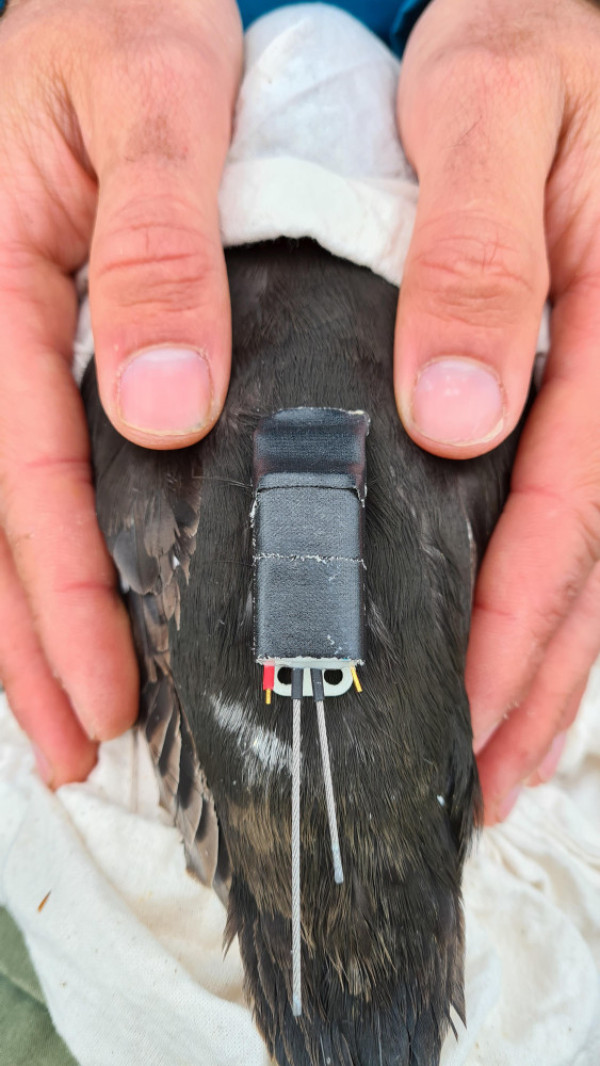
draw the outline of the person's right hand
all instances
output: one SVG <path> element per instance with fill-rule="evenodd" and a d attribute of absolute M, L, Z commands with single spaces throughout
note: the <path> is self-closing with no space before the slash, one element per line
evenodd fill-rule
<path fill-rule="evenodd" d="M 230 362 L 229 297 L 218 223 L 217 197 L 241 66 L 242 32 L 235 0 L 106 0 L 12 0 L 0 24 L 1 107 L 0 112 L 0 524 L 0 672 L 12 709 L 34 744 L 41 773 L 52 786 L 85 777 L 95 762 L 96 742 L 123 732 L 136 718 L 138 680 L 127 615 L 116 593 L 114 572 L 96 521 L 85 418 L 70 367 L 77 308 L 73 274 L 90 256 L 90 298 L 101 399 L 112 422 L 125 437 L 149 447 L 169 448 L 190 444 L 207 433 L 224 405 Z"/>

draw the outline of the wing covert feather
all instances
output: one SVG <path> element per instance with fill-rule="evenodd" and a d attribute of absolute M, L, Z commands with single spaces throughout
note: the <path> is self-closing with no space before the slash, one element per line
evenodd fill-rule
<path fill-rule="evenodd" d="M 205 885 L 214 887 L 222 899 L 226 898 L 230 868 L 225 844 L 206 777 L 198 761 L 195 745 L 171 668 L 169 624 L 179 627 L 181 598 L 185 593 L 191 559 L 195 550 L 201 495 L 201 460 L 198 448 L 186 450 L 185 459 L 179 451 L 159 452 L 140 448 L 119 435 L 103 412 L 98 392 L 94 363 L 89 364 L 82 383 L 82 394 L 91 434 L 98 519 L 127 597 L 141 672 L 140 725 L 144 730 L 158 779 L 161 802 L 182 834 L 188 868 Z"/>

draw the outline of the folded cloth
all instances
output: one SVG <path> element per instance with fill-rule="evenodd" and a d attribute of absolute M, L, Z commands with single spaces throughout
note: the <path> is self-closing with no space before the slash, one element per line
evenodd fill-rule
<path fill-rule="evenodd" d="M 235 942 L 224 960 L 221 950 L 225 913 L 218 899 L 186 874 L 181 842 L 158 805 L 157 787 L 144 743 L 133 733 L 101 746 L 99 763 L 86 782 L 49 792 L 35 775 L 29 745 L 0 698 L 0 897 L 22 929 L 56 1027 L 82 1066 L 266 1066 L 268 1057 L 243 1000 L 241 964 Z M 220 195 L 224 243 L 234 244 L 285 236 L 311 236 L 327 248 L 399 283 L 414 217 L 417 186 L 397 141 L 393 107 L 399 64 L 378 40 L 344 13 L 319 5 L 299 5 L 259 20 L 248 33 L 246 64 L 234 136 Z M 523 794 L 507 823 L 483 834 L 465 872 L 467 1030 L 447 1039 L 442 1060 L 445 1066 L 592 1066 L 600 1062 L 600 825 L 600 664 L 595 670 L 554 783 Z M 83 306 L 77 350 L 80 363 L 89 356 L 93 343 Z"/>
<path fill-rule="evenodd" d="M 86 783 L 63 787 L 53 796 L 36 777 L 28 744 L 0 700 L 0 896 L 23 932 L 55 1025 L 81 1066 L 267 1066 L 269 1059 L 243 1002 L 241 964 L 235 942 L 224 960 L 221 948 L 226 913 L 214 894 L 186 874 L 180 837 L 159 808 L 156 784 L 145 745 L 131 733 L 101 747 L 99 763 Z M 600 825 L 600 663 L 595 669 L 555 782 L 524 793 L 506 824 L 484 832 L 465 872 L 464 889 L 467 933 L 466 992 L 468 1028 L 446 1039 L 442 1066 L 596 1066 L 600 1059 Z"/>
<path fill-rule="evenodd" d="M 400 64 L 383 43 L 347 14 L 323 4 L 301 4 L 277 10 L 253 24 L 246 36 L 245 72 L 238 100 L 233 139 L 221 186 L 220 201 L 222 233 L 225 245 L 237 245 L 280 237 L 312 237 L 330 252 L 369 267 L 395 284 L 399 284 L 414 221 L 418 191 L 415 177 L 399 144 L 395 115 L 395 100 Z"/>

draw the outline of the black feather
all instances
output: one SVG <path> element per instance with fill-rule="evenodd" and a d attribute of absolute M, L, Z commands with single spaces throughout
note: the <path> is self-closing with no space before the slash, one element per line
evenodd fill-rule
<path fill-rule="evenodd" d="M 504 503 L 517 434 L 488 456 L 457 464 L 425 454 L 408 439 L 397 417 L 392 388 L 392 354 L 397 290 L 367 270 L 334 258 L 310 242 L 278 242 L 228 252 L 234 341 L 232 381 L 223 417 L 204 442 L 180 452 L 146 452 L 118 437 L 101 411 L 92 368 L 83 389 L 91 429 L 99 519 L 128 593 L 143 678 L 141 717 L 162 784 L 161 795 L 183 832 L 189 865 L 228 899 L 227 937 L 239 936 L 248 996 L 269 1049 L 282 1066 L 436 1066 L 453 1009 L 464 1018 L 461 872 L 481 805 L 463 675 L 474 570 Z M 286 700 L 264 705 L 252 649 L 250 505 L 252 434 L 261 417 L 278 409 L 302 405 L 364 408 L 372 418 L 368 443 L 367 552 L 368 652 L 361 697 L 351 691 L 328 706 L 329 741 L 346 883 L 334 885 L 316 723 L 306 714 L 303 736 L 302 823 L 302 951 L 303 1015 L 295 1019 L 291 1007 L 290 745 L 292 717 Z"/>

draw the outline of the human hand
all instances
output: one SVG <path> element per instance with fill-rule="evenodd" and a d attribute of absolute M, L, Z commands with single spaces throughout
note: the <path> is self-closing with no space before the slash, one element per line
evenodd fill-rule
<path fill-rule="evenodd" d="M 234 0 L 177 0 L 166 7 L 157 0 L 111 0 L 99 6 L 89 0 L 13 0 L 0 24 L 1 111 L 0 116 L 0 299 L 2 388 L 0 392 L 0 672 L 12 709 L 35 745 L 42 774 L 52 786 L 85 777 L 95 762 L 96 742 L 121 733 L 137 716 L 138 681 L 128 619 L 116 593 L 114 571 L 97 525 L 84 414 L 70 368 L 77 309 L 73 274 L 90 256 L 90 298 L 101 399 L 113 424 L 128 439 L 151 447 L 170 448 L 192 443 L 210 430 L 225 400 L 230 360 L 229 297 L 218 223 L 217 191 L 230 136 L 230 124 L 241 66 L 241 25 Z M 151 353 L 134 363 L 132 355 L 151 348 Z"/>
<path fill-rule="evenodd" d="M 600 14 L 586 0 L 531 0 L 434 0 L 416 25 L 406 50 L 399 91 L 398 110 L 401 138 L 420 181 L 418 213 L 402 286 L 396 337 L 396 392 L 402 420 L 416 442 L 433 453 L 458 459 L 478 455 L 499 444 L 517 424 L 528 393 L 541 310 L 549 292 L 552 303 L 551 349 L 543 382 L 521 438 L 508 501 L 485 556 L 476 587 L 466 675 L 487 823 L 504 819 L 522 785 L 548 779 L 556 767 L 567 729 L 575 717 L 590 668 L 600 648 L 600 358 Z"/>

